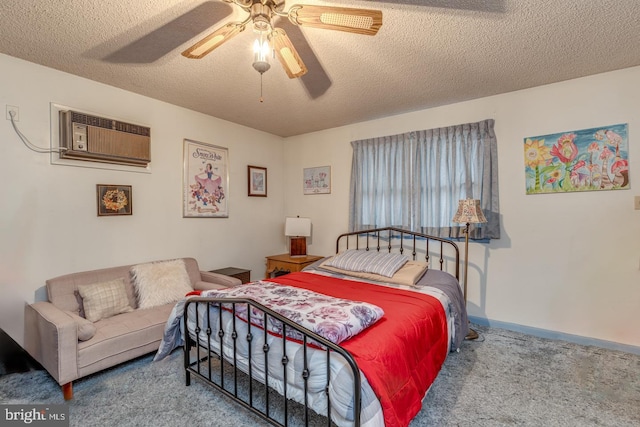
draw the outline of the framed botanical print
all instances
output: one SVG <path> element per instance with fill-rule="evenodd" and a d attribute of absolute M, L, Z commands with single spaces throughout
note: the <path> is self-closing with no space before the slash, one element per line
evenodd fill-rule
<path fill-rule="evenodd" d="M 267 168 L 248 165 L 248 196 L 261 197 L 267 197 Z"/>
<path fill-rule="evenodd" d="M 324 166 L 320 167 L 303 168 L 303 194 L 327 194 L 331 193 L 331 166 Z"/>
<path fill-rule="evenodd" d="M 229 169 L 228 148 L 217 146 L 196 141 L 184 139 L 183 146 L 183 217 L 205 218 L 228 217 L 228 205 L 227 201 L 229 182 L 228 167 Z"/>
<path fill-rule="evenodd" d="M 97 216 L 109 216 L 132 215 L 132 185 L 115 185 L 97 184 Z"/>

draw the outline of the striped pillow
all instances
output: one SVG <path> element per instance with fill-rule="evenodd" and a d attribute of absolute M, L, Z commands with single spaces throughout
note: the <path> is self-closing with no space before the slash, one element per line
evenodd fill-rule
<path fill-rule="evenodd" d="M 391 277 L 409 260 L 406 256 L 399 254 L 393 254 L 381 252 L 376 252 L 360 250 L 348 250 L 335 256 L 327 265 L 344 270 L 358 272 L 373 273 L 387 277 Z"/>

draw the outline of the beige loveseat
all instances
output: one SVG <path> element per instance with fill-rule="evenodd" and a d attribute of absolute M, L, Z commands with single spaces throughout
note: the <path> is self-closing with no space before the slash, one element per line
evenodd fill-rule
<path fill-rule="evenodd" d="M 184 274 L 184 268 L 179 281 L 189 281 L 192 288 L 198 290 L 217 289 L 239 285 L 241 281 L 235 278 L 205 271 L 200 271 L 196 260 L 192 258 L 116 267 L 70 274 L 47 280 L 46 285 L 48 300 L 27 305 L 25 309 L 25 348 L 52 376 L 62 387 L 65 400 L 73 398 L 72 381 L 137 357 L 157 350 L 174 302 L 166 303 L 148 308 L 140 308 L 148 305 L 148 300 L 142 301 L 140 293 L 142 289 L 137 281 L 141 276 L 139 268 L 169 265 L 184 264 L 188 278 Z M 112 287 L 126 306 L 119 309 L 119 314 L 107 313 L 106 318 L 95 319 L 96 312 L 91 305 L 91 312 L 85 310 L 95 301 L 94 295 L 104 296 L 102 290 L 107 289 L 107 297 L 111 298 Z M 171 274 L 161 274 L 161 278 L 155 282 L 165 286 L 167 280 L 171 286 Z M 98 315 L 103 315 L 104 311 L 97 311 Z M 86 318 L 93 318 L 93 323 Z"/>

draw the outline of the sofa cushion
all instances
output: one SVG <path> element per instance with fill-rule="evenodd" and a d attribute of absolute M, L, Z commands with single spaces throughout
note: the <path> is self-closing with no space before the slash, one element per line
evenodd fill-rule
<path fill-rule="evenodd" d="M 193 258 L 183 258 L 183 260 L 189 276 L 190 282 L 192 285 L 201 280 L 201 272 L 199 268 L 198 261 Z"/>
<path fill-rule="evenodd" d="M 121 279 L 124 281 L 130 306 L 136 307 L 136 300 L 134 290 L 129 278 L 130 276 L 130 265 L 73 273 L 46 280 L 46 284 L 48 300 L 62 310 L 67 310 L 80 315 L 84 315 L 81 305 L 82 301 L 78 291 L 78 286 L 83 285 L 104 282 L 116 279 Z"/>
<path fill-rule="evenodd" d="M 65 311 L 75 322 L 77 327 L 78 341 L 85 341 L 91 339 L 95 335 L 96 331 L 96 327 L 94 323 L 70 311 Z"/>
<path fill-rule="evenodd" d="M 178 301 L 193 290 L 189 276 L 184 261 L 180 259 L 149 263 L 134 265 L 131 269 L 133 283 L 138 300 L 138 308 L 144 309 L 158 306 Z"/>
<path fill-rule="evenodd" d="M 78 291 L 82 299 L 82 303 L 86 320 L 93 322 L 113 316 L 117 314 L 134 311 L 129 304 L 123 279 L 117 279 L 110 281 L 78 286 Z"/>
<path fill-rule="evenodd" d="M 95 323 L 97 331 L 94 337 L 90 340 L 78 343 L 78 366 L 80 370 L 91 367 L 90 371 L 94 372 L 112 366 L 108 361 L 115 356 L 140 348 L 147 348 L 152 345 L 151 351 L 157 350 L 164 331 L 165 325 L 174 305 L 174 303 L 148 309 L 138 309 L 133 312 L 120 314 L 107 319 L 101 320 Z"/>
<path fill-rule="evenodd" d="M 115 279 L 122 278 L 124 281 L 130 306 L 137 307 L 137 301 L 134 288 L 130 278 L 131 272 L 131 265 L 120 266 L 68 274 L 46 280 L 46 285 L 48 300 L 62 310 L 67 310 L 83 316 L 81 304 L 81 299 L 76 288 L 80 285 L 107 281 Z M 201 279 L 201 273 L 197 261 L 193 258 L 183 258 L 190 279 L 190 283 L 194 284 Z"/>

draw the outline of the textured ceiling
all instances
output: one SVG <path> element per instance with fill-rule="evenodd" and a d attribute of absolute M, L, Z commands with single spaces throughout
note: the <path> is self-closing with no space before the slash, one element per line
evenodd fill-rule
<path fill-rule="evenodd" d="M 640 1 L 636 0 L 338 0 L 287 0 L 286 8 L 296 3 L 380 9 L 383 13 L 383 26 L 375 37 L 282 24 L 310 71 L 300 79 L 289 79 L 276 59 L 263 78 L 264 103 L 260 103 L 260 75 L 251 67 L 253 32 L 248 29 L 200 60 L 185 59 L 180 52 L 220 25 L 247 16 L 239 8 L 223 1 L 135 0 L 2 0 L 0 7 L 0 52 L 284 137 L 570 79 L 623 68 L 640 65 Z M 569 107 L 572 100 L 558 99 Z"/>

